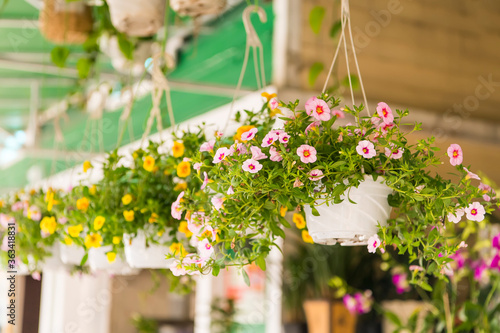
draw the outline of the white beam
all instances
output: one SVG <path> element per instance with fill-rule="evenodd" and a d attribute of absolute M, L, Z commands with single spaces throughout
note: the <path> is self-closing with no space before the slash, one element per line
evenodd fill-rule
<path fill-rule="evenodd" d="M 0 19 L 0 28 L 5 28 L 24 29 L 38 29 L 38 20 L 20 19 Z"/>

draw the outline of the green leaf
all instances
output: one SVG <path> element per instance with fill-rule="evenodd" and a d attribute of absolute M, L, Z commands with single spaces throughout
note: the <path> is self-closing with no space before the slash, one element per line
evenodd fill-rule
<path fill-rule="evenodd" d="M 309 17 L 309 23 L 312 30 L 315 34 L 319 34 L 324 17 L 326 12 L 324 7 L 320 6 L 315 6 L 311 11 Z"/>
<path fill-rule="evenodd" d="M 123 54 L 126 58 L 126 59 L 131 60 L 133 59 L 134 45 L 124 34 L 118 34 L 118 42 L 119 48 Z"/>
<path fill-rule="evenodd" d="M 264 271 L 266 270 L 266 261 L 264 257 L 262 256 L 258 256 L 256 260 L 256 264 Z"/>
<path fill-rule="evenodd" d="M 250 286 L 250 280 L 248 275 L 244 269 L 240 270 L 242 271 L 242 274 L 245 282 L 247 286 Z"/>
<path fill-rule="evenodd" d="M 475 322 L 479 317 L 481 313 L 482 309 L 482 307 L 469 301 L 468 300 L 465 304 L 465 314 L 469 322 L 470 321 Z"/>
<path fill-rule="evenodd" d="M 88 257 L 88 253 L 86 253 L 82 259 L 80 265 L 78 266 L 84 266 L 87 261 Z"/>
<path fill-rule="evenodd" d="M 270 201 L 268 201 L 264 204 L 263 208 L 269 210 L 273 210 L 275 208 L 275 204 Z"/>
<path fill-rule="evenodd" d="M 398 327 L 401 327 L 402 325 L 402 323 L 398 316 L 394 313 L 389 311 L 385 311 L 387 312 L 384 312 L 384 317 L 385 317 L 391 321 L 394 324 Z"/>
<path fill-rule="evenodd" d="M 428 283 L 422 281 L 422 282 L 419 283 L 419 286 L 423 289 L 427 291 L 432 292 L 433 289 L 432 288 Z"/>
<path fill-rule="evenodd" d="M 335 162 L 332 166 L 333 169 L 336 169 L 345 164 L 346 164 L 346 161 L 339 161 Z"/>
<path fill-rule="evenodd" d="M 51 54 L 51 60 L 56 66 L 61 68 L 65 67 L 66 61 L 70 53 L 70 51 L 67 47 L 57 46 L 52 49 Z"/>
<path fill-rule="evenodd" d="M 218 275 L 220 271 L 220 266 L 218 265 L 214 265 L 212 269 L 212 275 L 214 276 L 218 276 Z"/>
<path fill-rule="evenodd" d="M 284 238 L 285 238 L 285 234 L 283 230 L 279 227 L 275 221 L 270 221 L 269 225 L 271 230 L 272 231 L 274 235 Z"/>
<path fill-rule="evenodd" d="M 342 27 L 342 23 L 341 20 L 337 20 L 332 26 L 330 30 L 330 36 L 331 38 L 335 38 L 339 33 L 340 32 Z"/>
<path fill-rule="evenodd" d="M 87 78 L 90 72 L 91 65 L 91 61 L 89 59 L 85 58 L 80 58 L 77 62 L 76 66 L 78 71 L 78 74 L 81 79 L 83 79 Z"/>
<path fill-rule="evenodd" d="M 285 218 L 280 215 L 278 217 L 279 221 L 284 227 L 289 228 L 291 227 L 290 224 Z"/>
<path fill-rule="evenodd" d="M 353 90 L 357 90 L 361 87 L 360 86 L 359 80 L 357 76 L 353 74 L 351 74 L 350 77 L 351 79 L 351 83 Z M 350 86 L 349 81 L 349 76 L 346 76 L 341 82 L 341 83 L 343 86 L 348 87 Z"/>
<path fill-rule="evenodd" d="M 311 67 L 309 71 L 309 79 L 308 81 L 310 86 L 314 86 L 317 79 L 320 73 L 323 71 L 324 67 L 323 63 L 319 62 L 315 62 Z"/>
<path fill-rule="evenodd" d="M 316 208 L 312 206 L 311 205 L 311 210 L 313 215 L 316 216 L 320 216 L 320 215 Z"/>

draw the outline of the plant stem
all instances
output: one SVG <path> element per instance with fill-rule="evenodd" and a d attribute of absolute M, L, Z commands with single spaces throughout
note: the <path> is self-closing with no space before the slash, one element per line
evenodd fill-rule
<path fill-rule="evenodd" d="M 449 297 L 447 287 L 445 287 L 445 291 L 443 296 L 443 300 L 445 315 L 447 331 L 449 333 L 453 333 L 453 324 L 451 315 L 450 310 Z"/>

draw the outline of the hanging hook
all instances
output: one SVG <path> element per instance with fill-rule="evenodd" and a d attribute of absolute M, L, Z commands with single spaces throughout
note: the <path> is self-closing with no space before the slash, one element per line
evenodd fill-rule
<path fill-rule="evenodd" d="M 252 6 L 248 6 L 243 12 L 242 18 L 244 26 L 247 36 L 247 45 L 255 47 L 262 47 L 262 44 L 258 36 L 256 31 L 251 22 L 250 17 L 251 13 L 258 13 L 261 22 L 266 24 L 267 20 L 267 16 L 265 10 L 261 7 Z"/>

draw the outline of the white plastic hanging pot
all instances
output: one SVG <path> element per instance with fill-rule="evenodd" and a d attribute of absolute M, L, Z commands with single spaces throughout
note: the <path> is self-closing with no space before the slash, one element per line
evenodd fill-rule
<path fill-rule="evenodd" d="M 136 268 L 164 269 L 169 267 L 172 261 L 165 258 L 170 251 L 167 246 L 156 244 L 147 244 L 150 246 L 146 246 L 146 238 L 144 231 L 140 230 L 134 238 L 129 234 L 124 234 L 125 254 L 127 262 L 131 267 Z M 170 240 L 171 238 L 168 234 L 168 230 L 166 230 L 163 237 L 160 240 L 160 242 L 165 242 Z"/>
<path fill-rule="evenodd" d="M 138 273 L 138 270 L 132 268 L 128 265 L 126 261 L 122 259 L 118 254 L 113 262 L 109 262 L 106 254 L 114 249 L 110 244 L 109 246 L 106 246 L 98 248 L 91 248 L 89 251 L 88 262 L 90 267 L 92 271 L 105 271 L 111 274 L 120 275 L 132 275 Z"/>
<path fill-rule="evenodd" d="M 129 0 L 125 1 L 121 0 L 107 0 L 111 19 L 113 25 L 117 30 L 130 36 L 141 37 L 153 36 L 163 25 L 164 21 L 166 1 L 164 0 Z"/>
<path fill-rule="evenodd" d="M 390 215 L 391 209 L 387 200 L 388 195 L 392 193 L 392 189 L 383 183 L 384 179 L 380 176 L 377 181 L 373 181 L 372 177 L 368 176 L 360 183 L 358 187 L 352 187 L 348 192 L 349 198 L 357 204 L 351 203 L 347 197 L 347 193 L 341 196 L 342 203 L 338 204 L 329 203 L 329 205 L 319 202 L 320 205 L 314 206 L 321 216 L 314 216 L 309 205 L 305 205 L 304 208 L 308 230 L 314 242 L 319 244 L 330 245 L 338 243 L 342 245 L 366 245 L 369 238 L 378 232 L 378 224 L 385 226 Z"/>
<path fill-rule="evenodd" d="M 82 248 L 75 245 L 71 245 L 69 246 L 61 243 L 60 248 L 60 256 L 61 260 L 64 264 L 71 265 L 80 265 L 82 260 L 85 255 L 85 250 Z"/>
<path fill-rule="evenodd" d="M 65 267 L 64 264 L 61 259 L 60 251 L 60 247 L 58 243 L 55 243 L 50 249 L 48 252 L 52 255 L 51 256 L 46 258 L 42 264 L 42 271 L 49 270 L 53 271 L 61 269 Z"/>

